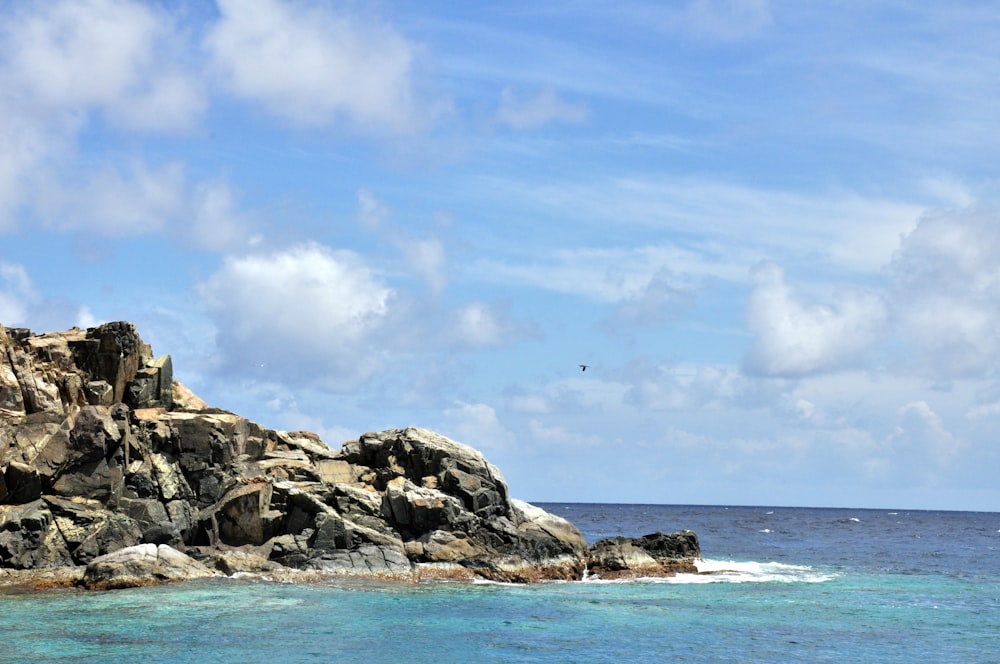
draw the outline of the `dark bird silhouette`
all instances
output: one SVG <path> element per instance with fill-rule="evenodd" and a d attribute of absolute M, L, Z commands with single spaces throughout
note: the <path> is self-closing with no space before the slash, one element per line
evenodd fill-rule
<path fill-rule="evenodd" d="M 589 365 L 581 364 L 580 365 L 581 371 L 585 372 Z"/>

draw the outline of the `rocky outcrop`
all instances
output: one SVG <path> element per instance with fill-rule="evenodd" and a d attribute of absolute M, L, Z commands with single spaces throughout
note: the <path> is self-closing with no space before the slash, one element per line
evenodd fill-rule
<path fill-rule="evenodd" d="M 620 579 L 669 576 L 680 572 L 698 573 L 694 561 L 700 557 L 700 548 L 697 536 L 693 531 L 686 530 L 670 534 L 658 532 L 640 537 L 617 537 L 600 540 L 591 547 L 588 557 L 588 574 L 601 579 Z"/>
<path fill-rule="evenodd" d="M 195 579 L 213 576 L 215 572 L 199 562 L 167 545 L 147 543 L 128 547 L 96 558 L 87 565 L 82 580 L 82 585 L 91 589 L 104 589 L 121 588 Z"/>
<path fill-rule="evenodd" d="M 623 542 L 590 551 L 578 530 L 567 521 L 510 496 L 502 473 L 473 448 L 416 427 L 366 434 L 335 451 L 312 433 L 273 431 L 232 413 L 209 407 L 174 379 L 170 356 L 155 357 L 130 323 L 116 322 L 89 329 L 36 335 L 25 329 L 0 329 L 0 569 L 43 570 L 85 566 L 84 585 L 106 587 L 183 578 L 208 571 L 277 573 L 292 570 L 406 579 L 479 577 L 508 581 L 581 578 L 586 567 L 611 573 L 630 568 L 669 573 L 671 566 L 646 560 L 665 561 L 658 540 Z M 692 532 L 682 553 L 697 557 L 697 541 Z"/>

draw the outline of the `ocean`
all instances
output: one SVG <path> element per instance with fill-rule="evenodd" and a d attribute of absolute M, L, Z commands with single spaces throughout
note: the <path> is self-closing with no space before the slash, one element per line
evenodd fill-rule
<path fill-rule="evenodd" d="M 700 535 L 703 574 L 648 581 L 548 583 L 529 586 L 445 583 L 403 585 L 344 580 L 317 584 L 274 583 L 259 579 L 222 579 L 108 592 L 56 591 L 0 594 L 0 662 L 556 662 L 1000 662 L 1000 513 L 806 508 L 572 504 L 539 504 L 577 524 L 590 543 L 601 537 L 693 529 Z"/>

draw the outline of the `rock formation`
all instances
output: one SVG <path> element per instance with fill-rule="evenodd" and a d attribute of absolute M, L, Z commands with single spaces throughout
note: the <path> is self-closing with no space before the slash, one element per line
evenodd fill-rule
<path fill-rule="evenodd" d="M 219 573 L 252 572 L 279 574 L 294 570 L 405 579 L 478 577 L 511 581 L 581 578 L 585 569 L 613 576 L 629 571 L 669 574 L 699 555 L 694 533 L 601 542 L 592 552 L 577 529 L 567 521 L 509 496 L 504 476 L 477 451 L 432 432 L 414 427 L 369 433 L 335 451 L 312 433 L 272 431 L 233 413 L 209 407 L 173 378 L 170 356 L 155 357 L 130 322 L 115 322 L 88 329 L 36 335 L 25 329 L 0 327 L 0 570 L 74 570 L 67 576 L 89 587 L 115 587 Z"/>

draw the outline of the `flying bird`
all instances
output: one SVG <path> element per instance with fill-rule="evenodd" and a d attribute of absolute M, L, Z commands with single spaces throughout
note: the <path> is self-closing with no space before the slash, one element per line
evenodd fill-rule
<path fill-rule="evenodd" d="M 589 366 L 590 365 L 581 364 L 579 366 L 581 369 L 584 373 Z"/>

